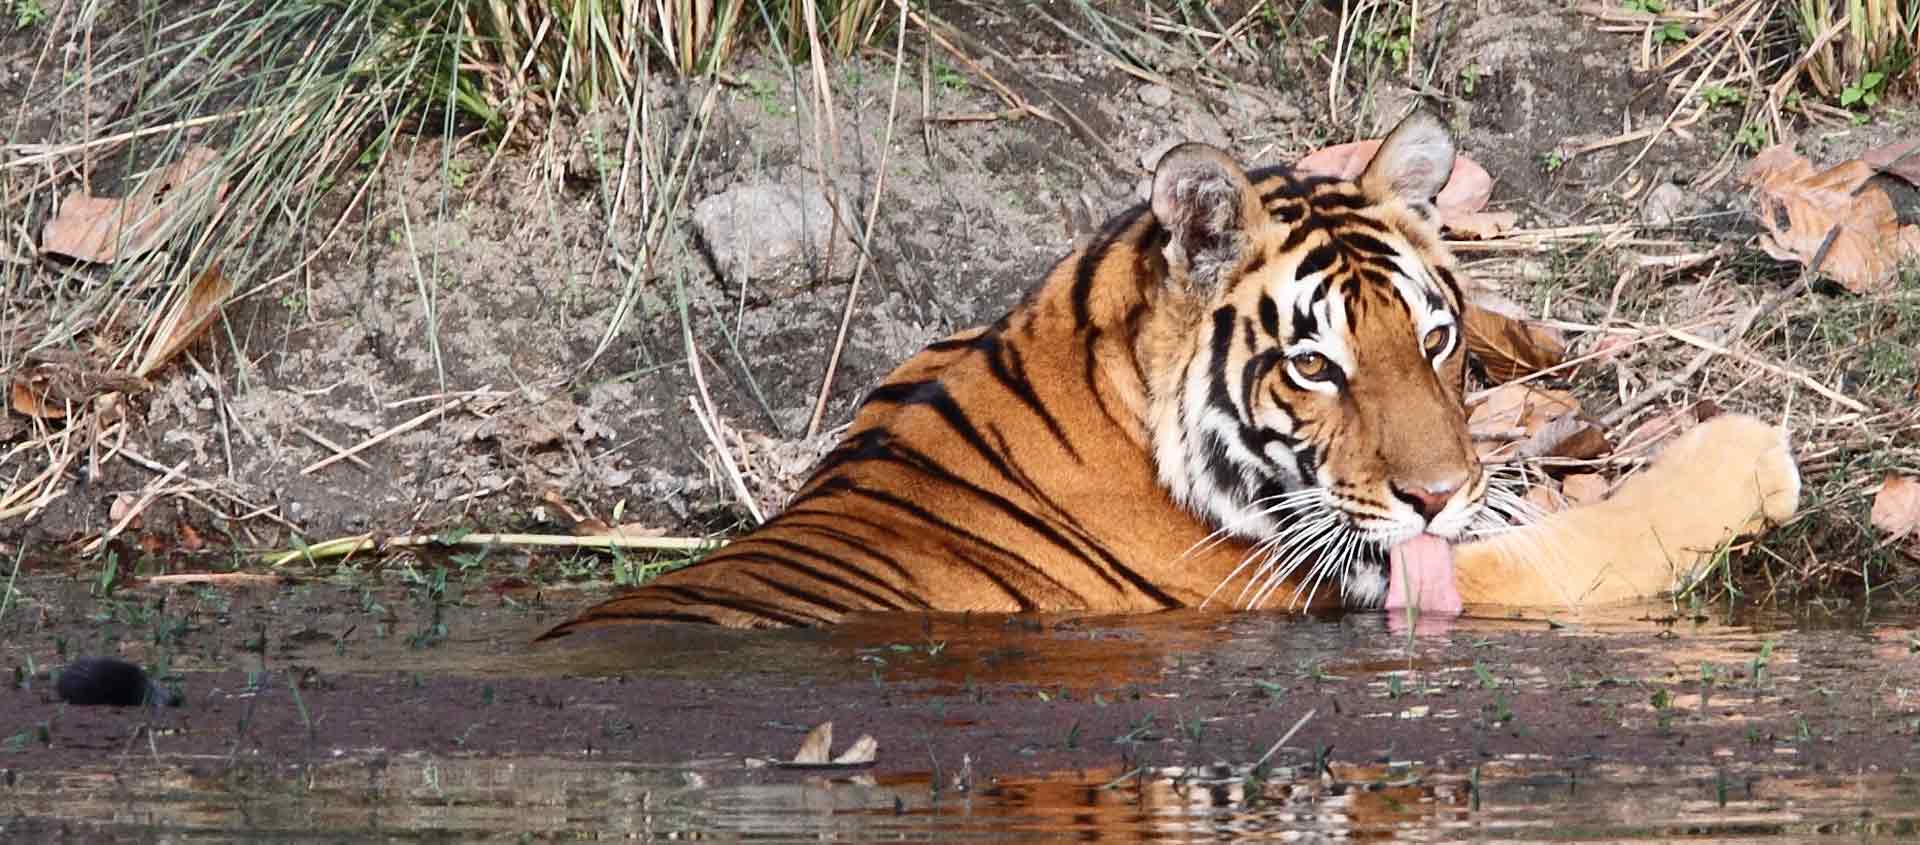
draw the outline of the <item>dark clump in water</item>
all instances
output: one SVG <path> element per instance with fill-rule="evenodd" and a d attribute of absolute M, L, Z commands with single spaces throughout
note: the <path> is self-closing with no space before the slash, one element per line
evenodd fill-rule
<path fill-rule="evenodd" d="M 150 705 L 180 706 L 180 697 L 149 677 L 139 665 L 115 658 L 89 657 L 75 660 L 60 671 L 56 684 L 56 691 L 62 700 L 72 705 L 130 707 Z"/>

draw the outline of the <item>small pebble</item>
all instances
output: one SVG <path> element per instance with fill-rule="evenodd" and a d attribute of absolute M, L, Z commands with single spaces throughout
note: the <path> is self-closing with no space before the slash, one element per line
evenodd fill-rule
<path fill-rule="evenodd" d="M 1145 104 L 1152 107 L 1165 107 L 1171 103 L 1173 93 L 1168 87 L 1156 84 L 1149 84 L 1141 87 L 1138 92 L 1139 99 Z"/>

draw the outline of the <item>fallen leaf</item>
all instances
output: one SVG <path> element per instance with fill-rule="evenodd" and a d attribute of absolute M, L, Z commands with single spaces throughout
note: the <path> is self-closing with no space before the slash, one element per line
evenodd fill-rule
<path fill-rule="evenodd" d="M 1883 481 L 1874 498 L 1870 515 L 1871 524 L 1896 538 L 1908 536 L 1920 529 L 1920 478 L 1909 476 L 1889 475 Z"/>
<path fill-rule="evenodd" d="M 1490 198 L 1493 182 L 1489 172 L 1468 157 L 1456 155 L 1450 178 L 1435 199 L 1435 207 L 1439 212 L 1443 226 L 1452 226 L 1455 220 L 1482 211 Z M 1380 138 L 1335 145 L 1314 151 L 1297 162 L 1295 169 L 1300 172 L 1349 179 L 1358 178 L 1381 145 Z"/>
<path fill-rule="evenodd" d="M 1505 383 L 1560 364 L 1565 360 L 1566 348 L 1557 331 L 1538 324 L 1504 314 L 1475 302 L 1468 305 L 1463 315 L 1465 338 L 1469 352 L 1494 383 Z"/>
<path fill-rule="evenodd" d="M 53 401 L 50 388 L 45 379 L 15 377 L 11 382 L 10 389 L 11 406 L 15 412 L 27 416 L 42 419 L 61 419 L 67 415 L 62 402 Z"/>
<path fill-rule="evenodd" d="M 819 724 L 808 733 L 791 762 L 800 765 L 818 765 L 828 763 L 832 739 L 833 724 L 830 720 Z"/>
<path fill-rule="evenodd" d="M 1458 238 L 1474 240 L 1483 240 L 1497 237 L 1515 228 L 1518 220 L 1517 214 L 1513 212 L 1498 212 L 1477 211 L 1459 213 L 1452 215 L 1443 215 L 1443 228 Z"/>
<path fill-rule="evenodd" d="M 1568 506 L 1568 500 L 1554 487 L 1548 483 L 1540 483 L 1529 486 L 1523 498 L 1537 508 L 1542 515 L 1549 514 L 1565 510 Z"/>
<path fill-rule="evenodd" d="M 1758 218 L 1767 231 L 1761 238 L 1761 248 L 1776 259 L 1810 265 L 1819 260 L 1813 268 L 1856 294 L 1888 291 L 1894 283 L 1902 260 L 1920 255 L 1920 226 L 1900 224 L 1890 197 L 1882 190 L 1866 183 L 1876 172 L 1870 164 L 1856 158 L 1816 173 L 1810 163 L 1781 144 L 1759 154 L 1741 179 L 1754 188 Z"/>
<path fill-rule="evenodd" d="M 1687 406 L 1652 417 L 1634 428 L 1621 441 L 1616 450 L 1618 454 L 1627 454 L 1646 450 L 1677 434 L 1682 433 L 1696 424 L 1717 416 L 1722 412 L 1719 406 L 1711 400 L 1702 399 Z"/>
<path fill-rule="evenodd" d="M 67 406 L 80 407 L 115 393 L 144 391 L 149 385 L 143 380 L 119 371 L 100 369 L 96 360 L 87 352 L 46 348 L 29 354 L 30 363 L 10 374 L 9 397 L 14 410 L 23 415 L 46 419 L 57 419 L 67 416 Z"/>
<path fill-rule="evenodd" d="M 1517 457 L 1537 456 L 1549 453 L 1560 441 L 1576 433 L 1581 407 L 1569 392 L 1544 389 L 1521 383 L 1508 383 L 1492 390 L 1469 412 L 1469 429 L 1476 437 L 1483 462 L 1498 462 Z M 1563 419 L 1570 420 L 1557 428 L 1550 428 Z"/>
<path fill-rule="evenodd" d="M 41 250 L 99 264 L 147 252 L 187 223 L 223 202 L 226 188 L 219 169 L 219 153 L 210 147 L 197 145 L 187 148 L 179 160 L 148 176 L 133 193 L 122 199 L 92 197 L 76 189 L 61 202 L 57 215 L 43 228 Z"/>
<path fill-rule="evenodd" d="M 1566 476 L 1562 481 L 1562 490 L 1568 502 L 1574 506 L 1594 504 L 1604 499 L 1610 487 L 1608 480 L 1602 475 L 1591 473 L 1580 473 Z"/>
<path fill-rule="evenodd" d="M 178 545 L 183 551 L 192 552 L 198 551 L 205 547 L 205 542 L 200 533 L 189 524 L 183 521 L 178 524 Z"/>
<path fill-rule="evenodd" d="M 877 742 L 871 735 L 863 734 L 845 751 L 833 760 L 835 765 L 858 766 L 870 765 L 877 760 Z"/>
<path fill-rule="evenodd" d="M 1863 152 L 1860 158 L 1878 171 L 1901 179 L 1915 186 L 1920 186 L 1920 138 L 1887 145 Z"/>
<path fill-rule="evenodd" d="M 1556 418 L 1519 445 L 1518 455 L 1522 457 L 1550 457 L 1577 460 L 1593 460 L 1611 454 L 1612 446 L 1598 426 L 1591 421 L 1570 415 Z"/>
<path fill-rule="evenodd" d="M 182 293 L 172 299 L 172 304 L 153 336 L 155 340 L 149 345 L 140 365 L 134 372 L 137 377 L 144 378 L 164 366 L 205 332 L 220 314 L 222 305 L 233 290 L 233 283 L 221 273 L 218 264 L 214 264 L 198 275 Z"/>
<path fill-rule="evenodd" d="M 122 493 L 115 496 L 109 507 L 109 520 L 116 524 L 127 517 L 139 500 L 137 496 L 127 493 Z M 138 517 L 128 527 L 137 529 L 139 526 Z"/>

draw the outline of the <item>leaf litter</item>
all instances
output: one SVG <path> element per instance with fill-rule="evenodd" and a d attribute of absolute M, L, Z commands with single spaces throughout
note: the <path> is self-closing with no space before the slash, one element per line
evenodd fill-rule
<path fill-rule="evenodd" d="M 225 200 L 226 186 L 219 165 L 219 152 L 202 144 L 188 147 L 178 160 L 147 177 L 133 193 L 121 199 L 95 197 L 77 188 L 61 202 L 58 213 L 43 229 L 41 251 L 102 264 L 150 251 L 190 222 L 209 213 Z"/>
<path fill-rule="evenodd" d="M 1896 282 L 1900 264 L 1920 257 L 1920 225 L 1901 225 L 1889 194 L 1869 181 L 1880 170 L 1863 159 L 1853 159 L 1817 172 L 1809 161 L 1784 144 L 1761 151 L 1741 178 L 1753 188 L 1757 217 L 1766 231 L 1760 238 L 1760 247 L 1774 258 L 1806 265 L 1859 295 L 1889 292 Z M 1903 153 L 1888 158 L 1889 166 L 1906 160 Z"/>
<path fill-rule="evenodd" d="M 784 768 L 819 769 L 860 768 L 871 766 L 876 762 L 878 743 L 870 734 L 863 734 L 837 757 L 830 757 L 833 734 L 833 721 L 825 721 L 810 730 L 793 758 L 787 761 L 775 761 L 773 765 Z"/>

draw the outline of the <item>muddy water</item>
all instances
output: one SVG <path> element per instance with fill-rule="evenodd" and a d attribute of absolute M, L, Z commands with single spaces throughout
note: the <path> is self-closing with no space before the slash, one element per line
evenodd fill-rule
<path fill-rule="evenodd" d="M 601 592 L 541 593 L 492 578 L 391 571 L 258 587 L 127 585 L 105 597 L 89 581 L 48 573 L 21 577 L 0 623 L 0 651 L 14 677 L 0 692 L 0 839 L 251 840 L 318 836 L 462 839 L 707 836 L 718 839 L 1096 839 L 1318 838 L 1719 841 L 1916 835 L 1920 829 L 1920 630 L 1909 613 L 1677 615 L 1669 604 L 1547 616 L 1486 609 L 1448 626 L 1363 614 L 1323 617 L 1182 612 L 1130 618 L 869 617 L 832 631 L 752 633 L 657 628 L 529 648 L 529 638 Z M 184 707 L 157 712 L 69 707 L 52 699 L 50 669 L 83 654 L 118 654 L 161 669 L 186 697 Z M 835 771 L 780 768 L 812 725 L 831 720 L 843 746 L 862 733 L 879 740 L 874 764 Z"/>

